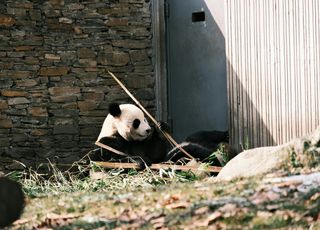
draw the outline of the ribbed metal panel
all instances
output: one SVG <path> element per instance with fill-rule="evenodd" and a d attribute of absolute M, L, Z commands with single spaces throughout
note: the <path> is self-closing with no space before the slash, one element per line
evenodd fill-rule
<path fill-rule="evenodd" d="M 315 129 L 320 123 L 320 32 L 320 0 L 226 0 L 226 44 L 228 64 L 228 77 L 230 116 L 230 132 L 232 144 L 236 147 L 247 145 L 253 147 L 280 144 L 286 142 L 295 137 L 303 135 Z"/>

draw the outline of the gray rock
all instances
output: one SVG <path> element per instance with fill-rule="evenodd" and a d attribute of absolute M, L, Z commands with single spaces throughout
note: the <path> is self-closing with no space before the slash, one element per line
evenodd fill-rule
<path fill-rule="evenodd" d="M 244 151 L 240 153 L 226 164 L 218 174 L 217 179 L 228 180 L 237 178 L 254 176 L 269 173 L 280 169 L 287 170 L 291 170 L 297 168 L 310 168 L 320 166 L 320 127 L 310 135 L 295 139 L 285 144 L 277 146 L 267 147 L 262 147 Z"/>

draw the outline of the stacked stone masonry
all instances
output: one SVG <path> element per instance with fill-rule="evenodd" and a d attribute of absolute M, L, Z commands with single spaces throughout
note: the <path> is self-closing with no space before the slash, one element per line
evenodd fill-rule
<path fill-rule="evenodd" d="M 13 164 L 11 160 L 17 160 L 29 166 L 34 166 L 49 160 L 59 163 L 69 163 L 78 159 L 93 147 L 104 119 L 107 114 L 108 105 L 111 101 L 130 102 L 128 97 L 107 73 L 108 70 L 114 72 L 149 110 L 153 113 L 155 108 L 154 80 L 152 60 L 152 43 L 150 1 L 146 0 L 41 0 L 32 1 L 22 0 L 6 0 L 0 2 L 0 169 L 15 169 L 19 164 Z"/>

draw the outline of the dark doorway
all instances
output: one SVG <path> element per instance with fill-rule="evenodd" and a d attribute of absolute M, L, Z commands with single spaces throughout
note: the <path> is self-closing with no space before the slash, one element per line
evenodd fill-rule
<path fill-rule="evenodd" d="M 223 131 L 228 130 L 227 78 L 226 67 L 225 38 L 221 29 L 216 22 L 214 12 L 220 12 L 223 16 L 224 8 L 222 1 L 188 0 L 167 0 L 166 18 L 167 34 L 168 98 L 168 119 L 171 124 L 174 137 L 180 142 L 187 135 L 198 130 L 219 130 Z"/>

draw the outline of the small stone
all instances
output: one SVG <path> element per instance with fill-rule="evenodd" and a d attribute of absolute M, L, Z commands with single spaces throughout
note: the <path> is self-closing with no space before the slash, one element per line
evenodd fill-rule
<path fill-rule="evenodd" d="M 29 10 L 29 14 L 31 19 L 35 21 L 40 21 L 42 16 L 41 13 L 41 11 L 40 10 L 32 9 L 33 10 Z"/>
<path fill-rule="evenodd" d="M 14 48 L 16 52 L 17 51 L 19 52 L 22 51 L 30 51 L 34 49 L 34 46 L 18 46 Z"/>
<path fill-rule="evenodd" d="M 32 108 L 28 108 L 28 112 L 31 116 L 36 117 L 48 117 L 48 113 L 46 108 L 44 107 L 30 107 Z"/>
<path fill-rule="evenodd" d="M 55 76 L 66 75 L 70 69 L 71 68 L 65 67 L 44 67 L 40 69 L 39 74 L 40 75 L 51 76 Z"/>
<path fill-rule="evenodd" d="M 14 97 L 16 98 L 11 98 L 8 100 L 8 104 L 11 105 L 16 105 L 25 104 L 29 104 L 30 102 L 27 98 L 23 97 Z"/>
<path fill-rule="evenodd" d="M 33 87 L 37 85 L 38 85 L 38 84 L 37 80 L 33 79 L 23 79 L 25 80 L 20 80 L 16 81 L 17 86 L 20 87 Z"/>
<path fill-rule="evenodd" d="M 45 54 L 45 58 L 49 60 L 59 61 L 61 59 L 60 56 L 59 56 L 52 54 Z"/>
<path fill-rule="evenodd" d="M 36 130 L 32 130 L 30 133 L 31 135 L 36 136 L 44 136 L 48 134 L 48 130 L 42 129 L 34 129 Z"/>
<path fill-rule="evenodd" d="M 11 119 L 4 117 L 0 117 L 0 127 L 2 128 L 9 129 L 13 127 L 13 125 Z"/>
<path fill-rule="evenodd" d="M 131 50 L 133 51 L 129 51 L 130 58 L 132 62 L 136 62 L 148 60 L 148 56 L 146 51 L 144 50 Z"/>
<path fill-rule="evenodd" d="M 82 34 L 83 32 L 81 28 L 82 27 L 76 26 L 73 28 L 75 33 L 78 34 Z"/>
<path fill-rule="evenodd" d="M 112 41 L 112 45 L 116 47 L 120 47 L 132 49 L 143 49 L 151 46 L 151 45 L 148 41 L 142 40 L 131 40 L 127 39 L 129 40 L 116 40 Z"/>
<path fill-rule="evenodd" d="M 124 66 L 128 64 L 130 60 L 130 58 L 128 54 L 123 52 L 114 52 L 112 55 L 110 62 L 111 65 L 118 66 Z"/>
<path fill-rule="evenodd" d="M 75 95 L 80 94 L 80 88 L 78 87 L 53 87 L 49 88 L 49 91 L 50 95 L 55 96 L 64 96 Z"/>
<path fill-rule="evenodd" d="M 60 18 L 59 19 L 59 23 L 70 24 L 72 24 L 73 20 L 68 18 L 62 17 Z"/>
<path fill-rule="evenodd" d="M 13 84 L 13 82 L 11 78 L 5 77 L 1 77 L 0 80 L 0 89 L 3 88 L 1 89 L 6 88 L 10 88 Z"/>
<path fill-rule="evenodd" d="M 79 59 L 79 64 L 80 62 L 81 66 L 95 67 L 97 66 L 97 62 L 96 60 L 88 59 Z"/>
<path fill-rule="evenodd" d="M 81 58 L 92 58 L 96 57 L 96 56 L 95 52 L 91 49 L 85 48 L 79 48 L 77 54 L 78 52 L 78 57 Z"/>
<path fill-rule="evenodd" d="M 64 0 L 49 0 L 50 4 L 54 5 L 58 5 L 63 6 L 65 4 Z"/>
<path fill-rule="evenodd" d="M 53 103 L 54 102 L 59 103 L 72 102 L 76 102 L 77 100 L 77 96 L 72 95 L 68 95 L 66 96 L 54 96 L 50 97 Z"/>
<path fill-rule="evenodd" d="M 26 71 L 12 71 L 14 72 L 10 72 L 9 75 L 12 79 L 23 79 L 28 78 L 31 74 L 30 72 Z"/>
<path fill-rule="evenodd" d="M 8 109 L 8 104 L 6 100 L 0 100 L 0 110 L 3 110 Z"/>
<path fill-rule="evenodd" d="M 30 65 L 34 65 L 34 67 L 38 69 L 36 66 L 37 65 L 41 64 L 40 63 L 38 58 L 32 57 L 25 57 L 24 60 L 25 64 Z"/>
<path fill-rule="evenodd" d="M 12 4 L 9 5 L 12 7 L 17 8 L 32 9 L 33 9 L 33 3 L 29 2 L 25 1 L 27 2 L 15 2 L 17 3 L 13 2 Z"/>
<path fill-rule="evenodd" d="M 7 97 L 25 97 L 27 96 L 27 92 L 23 91 L 13 90 L 1 90 L 1 95 Z"/>
<path fill-rule="evenodd" d="M 80 129 L 80 134 L 84 136 L 90 136 L 97 137 L 99 133 L 99 129 L 97 127 L 93 126 L 87 126 L 89 127 L 84 127 Z"/>
<path fill-rule="evenodd" d="M 53 134 L 78 134 L 79 132 L 79 127 L 73 124 L 66 124 L 62 125 L 55 125 L 53 129 Z"/>
<path fill-rule="evenodd" d="M 27 10 L 22 8 L 7 8 L 7 12 L 8 14 L 20 17 L 25 17 L 27 13 Z"/>
<path fill-rule="evenodd" d="M 7 56 L 11 58 L 20 58 L 25 56 L 25 52 L 7 52 Z"/>
<path fill-rule="evenodd" d="M 106 21 L 106 25 L 111 27 L 114 26 L 128 26 L 129 22 L 128 23 L 128 19 L 116 18 L 112 18 L 114 19 L 110 19 Z"/>
<path fill-rule="evenodd" d="M 0 26 L 6 27 L 10 27 L 14 25 L 16 22 L 14 18 L 6 16 L 0 16 Z"/>
<path fill-rule="evenodd" d="M 76 11 L 79 10 L 84 9 L 84 5 L 83 5 L 79 3 L 71 3 L 67 5 L 67 8 L 72 11 Z"/>
<path fill-rule="evenodd" d="M 79 101 L 78 103 L 78 107 L 81 112 L 85 111 L 89 111 L 94 110 L 97 108 L 97 104 L 93 101 Z"/>

